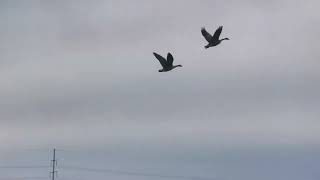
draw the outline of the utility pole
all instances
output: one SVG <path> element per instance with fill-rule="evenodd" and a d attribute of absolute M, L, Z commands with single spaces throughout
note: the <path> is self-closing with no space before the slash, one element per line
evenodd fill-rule
<path fill-rule="evenodd" d="M 55 180 L 55 176 L 57 172 L 55 169 L 56 165 L 57 165 L 56 154 L 56 150 L 54 147 L 53 152 L 53 159 L 51 160 L 52 164 L 52 171 L 50 172 L 52 179 L 53 180 Z"/>

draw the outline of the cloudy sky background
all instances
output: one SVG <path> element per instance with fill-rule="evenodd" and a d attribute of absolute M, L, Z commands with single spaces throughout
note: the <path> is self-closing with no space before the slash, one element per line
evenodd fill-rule
<path fill-rule="evenodd" d="M 147 177 L 137 177 L 100 173 L 72 171 L 61 167 L 67 165 L 175 175 L 211 177 L 228 180 L 279 179 L 320 179 L 320 173 L 316 170 L 320 165 L 320 61 L 319 43 L 320 33 L 320 4 L 317 0 L 227 1 L 90 1 L 79 0 L 57 1 L 5 1 L 0 1 L 0 87 L 0 165 L 49 165 L 51 147 L 57 147 L 61 162 L 60 179 L 97 179 L 101 178 L 124 179 L 158 179 Z M 217 47 L 204 50 L 206 43 L 200 32 L 200 27 L 205 26 L 210 33 L 220 25 L 225 26 L 221 36 L 231 38 Z M 39 177 L 48 176 L 48 169 L 5 169 L 0 167 L 0 178 L 21 177 Z M 184 66 L 167 73 L 157 73 L 161 66 L 152 55 L 154 51 L 164 55 L 169 51 L 175 56 L 175 63 Z"/>

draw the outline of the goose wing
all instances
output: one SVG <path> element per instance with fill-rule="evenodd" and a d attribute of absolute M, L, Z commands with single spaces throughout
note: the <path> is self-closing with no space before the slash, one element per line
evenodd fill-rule
<path fill-rule="evenodd" d="M 220 35 L 222 31 L 223 26 L 220 26 L 215 32 L 213 36 L 214 41 L 215 40 L 219 40 Z"/>
<path fill-rule="evenodd" d="M 172 66 L 173 64 L 174 59 L 171 53 L 169 52 L 167 55 L 167 61 L 168 65 Z"/>
<path fill-rule="evenodd" d="M 165 58 L 158 54 L 154 52 L 153 51 L 154 56 L 158 59 L 163 68 L 167 67 L 168 65 L 168 63 Z"/>
<path fill-rule="evenodd" d="M 209 42 L 212 40 L 212 35 L 208 33 L 204 27 L 202 27 L 201 30 L 201 32 L 205 39 Z"/>

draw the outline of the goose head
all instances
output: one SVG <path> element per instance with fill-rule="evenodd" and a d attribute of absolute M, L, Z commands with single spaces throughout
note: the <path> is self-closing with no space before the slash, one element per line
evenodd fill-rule
<path fill-rule="evenodd" d="M 174 65 L 176 66 L 172 66 L 172 70 L 173 69 L 177 67 L 182 67 L 182 65 Z"/>
<path fill-rule="evenodd" d="M 219 41 L 227 40 L 231 40 L 228 38 L 224 38 Z"/>

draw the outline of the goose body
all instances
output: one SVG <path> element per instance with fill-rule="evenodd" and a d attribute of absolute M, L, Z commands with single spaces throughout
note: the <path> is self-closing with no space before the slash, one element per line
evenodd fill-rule
<path fill-rule="evenodd" d="M 166 59 L 160 55 L 154 52 L 153 53 L 156 58 L 157 58 L 160 63 L 162 67 L 163 68 L 158 71 L 161 72 L 165 72 L 170 71 L 175 68 L 178 67 L 182 67 L 182 65 L 173 65 L 174 58 L 173 57 L 171 53 L 168 53 L 167 55 L 167 59 Z"/>
<path fill-rule="evenodd" d="M 201 30 L 201 32 L 205 39 L 206 39 L 208 43 L 205 47 L 206 49 L 210 47 L 216 46 L 222 42 L 224 40 L 229 40 L 229 38 L 227 38 L 219 39 L 220 35 L 222 31 L 223 26 L 220 26 L 215 32 L 213 36 L 209 33 L 208 33 L 204 27 Z"/>

